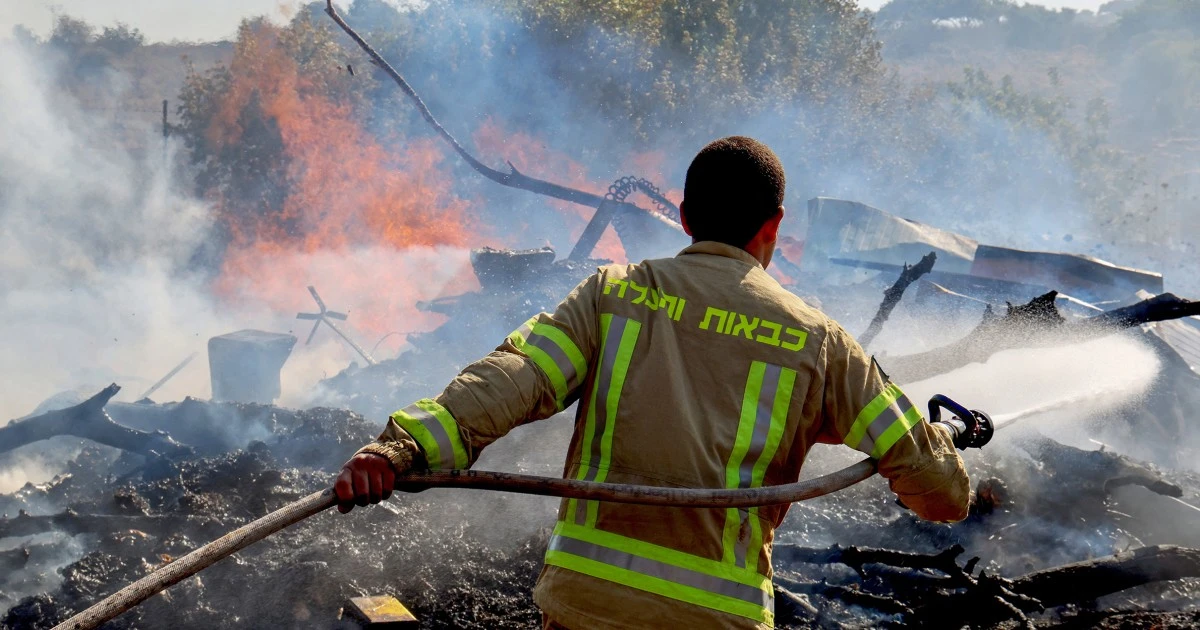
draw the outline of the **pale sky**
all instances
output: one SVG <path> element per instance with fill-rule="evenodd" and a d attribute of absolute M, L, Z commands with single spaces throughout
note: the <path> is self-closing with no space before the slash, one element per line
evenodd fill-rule
<path fill-rule="evenodd" d="M 296 0 L 3 0 L 0 5 L 6 5 L 0 12 L 0 38 L 8 38 L 14 25 L 23 24 L 42 36 L 49 31 L 55 11 L 78 17 L 98 26 L 107 26 L 119 21 L 140 29 L 152 41 L 190 40 L 207 41 L 232 38 L 241 19 L 258 15 L 266 15 L 283 18 L 291 14 L 300 3 Z M 1107 0 L 1040 0 L 1036 3 L 1056 8 L 1064 7 L 1095 10 Z M 860 6 L 877 9 L 887 0 L 860 0 Z M 349 0 L 336 0 L 337 5 L 348 4 Z"/>

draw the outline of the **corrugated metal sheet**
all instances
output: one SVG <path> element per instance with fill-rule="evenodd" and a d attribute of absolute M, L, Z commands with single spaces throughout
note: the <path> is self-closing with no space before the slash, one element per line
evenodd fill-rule
<path fill-rule="evenodd" d="M 842 257 L 875 262 L 898 264 L 915 263 L 932 250 L 938 253 L 936 268 L 940 271 L 968 273 L 977 247 L 977 242 L 964 236 L 896 216 L 858 202 L 818 197 L 808 202 L 809 220 L 808 232 L 805 242 L 802 266 L 806 271 L 828 268 L 830 257 Z"/>
<path fill-rule="evenodd" d="M 1190 317 L 1177 320 L 1158 322 L 1148 325 L 1151 332 L 1163 340 L 1174 349 L 1195 372 L 1200 372 L 1200 320 L 1195 317 Z"/>
<path fill-rule="evenodd" d="M 979 245 L 969 272 L 975 276 L 1047 286 L 1092 301 L 1120 300 L 1141 289 L 1157 294 L 1163 291 L 1163 280 L 1161 274 L 1123 267 L 1090 256 L 1062 253 L 1028 251 L 984 245 Z"/>
<path fill-rule="evenodd" d="M 1169 345 L 1191 368 L 1195 372 L 1200 373 L 1200 317 L 1186 317 L 1178 319 L 1152 323 L 1145 325 L 1144 329 L 1157 336 Z M 1136 299 L 1128 303 L 1135 303 L 1155 296 L 1145 290 L 1137 292 Z"/>

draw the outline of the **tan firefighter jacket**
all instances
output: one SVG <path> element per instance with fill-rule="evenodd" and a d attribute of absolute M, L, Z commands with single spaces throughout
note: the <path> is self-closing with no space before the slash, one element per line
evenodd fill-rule
<path fill-rule="evenodd" d="M 495 352 L 466 368 L 437 398 L 421 400 L 393 415 L 378 443 L 363 450 L 394 454 L 411 435 L 431 468 L 467 468 L 483 448 L 520 424 L 548 417 L 578 401 L 574 431 L 565 465 L 565 477 L 592 481 L 692 488 L 747 488 L 796 482 L 808 449 L 816 442 L 843 443 L 879 459 L 879 470 L 905 505 L 927 520 L 960 521 L 967 514 L 969 479 L 947 433 L 925 422 L 918 407 L 885 378 L 859 345 L 836 323 L 783 288 L 746 251 L 716 242 L 699 242 L 673 258 L 604 267 L 577 287 L 551 314 L 540 313 L 510 335 Z M 564 499 L 535 592 L 536 603 L 554 620 L 570 629 L 646 627 L 765 628 L 773 626 L 772 539 L 789 506 L 742 509 L 679 509 Z"/>

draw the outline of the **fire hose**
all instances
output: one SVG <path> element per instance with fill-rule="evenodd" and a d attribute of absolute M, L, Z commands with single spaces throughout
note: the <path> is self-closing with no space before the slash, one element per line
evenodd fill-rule
<path fill-rule="evenodd" d="M 871 477 L 878 471 L 876 459 L 867 458 L 843 469 L 817 478 L 788 484 L 744 489 L 692 489 L 593 482 L 499 472 L 470 470 L 414 471 L 397 478 L 396 491 L 415 491 L 433 488 L 461 488 L 666 507 L 733 508 L 788 504 L 811 499 L 839 491 Z M 309 495 L 239 528 L 161 567 L 56 626 L 54 630 L 90 630 L 134 607 L 156 594 L 262 539 L 336 505 L 338 500 L 331 487 Z M 930 421 L 937 421 L 940 406 L 949 409 L 957 416 L 941 423 L 950 425 L 952 433 L 967 441 L 955 445 L 982 446 L 995 430 L 986 414 L 962 407 L 940 395 L 930 400 Z M 961 428 L 950 423 L 956 421 L 970 433 L 954 432 Z M 973 433 L 976 444 L 969 441 Z"/>

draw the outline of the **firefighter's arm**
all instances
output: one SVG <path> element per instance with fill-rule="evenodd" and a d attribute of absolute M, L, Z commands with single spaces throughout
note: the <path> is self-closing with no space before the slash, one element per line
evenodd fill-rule
<path fill-rule="evenodd" d="M 521 424 L 550 417 L 573 403 L 578 397 L 596 346 L 596 303 L 600 277 L 597 273 L 580 284 L 560 303 L 553 314 L 543 313 L 533 317 L 508 336 L 495 351 L 466 367 L 437 397 L 422 399 L 392 414 L 379 438 L 362 448 L 346 466 L 351 471 L 346 492 L 353 500 L 342 503 L 364 504 L 354 480 L 355 468 L 367 466 L 364 460 L 378 461 L 377 455 L 388 459 L 397 475 L 412 468 L 459 469 L 471 467 L 482 449 Z M 367 502 L 377 502 L 374 494 L 370 494 Z"/>
<path fill-rule="evenodd" d="M 970 498 L 970 480 L 949 433 L 941 427 L 927 422 L 918 407 L 896 385 L 891 384 L 851 336 L 834 323 L 826 340 L 826 374 L 824 400 L 825 421 L 819 439 L 826 442 L 841 442 L 878 460 L 879 471 L 904 505 L 924 519 L 945 522 L 959 521 L 966 517 Z"/>

